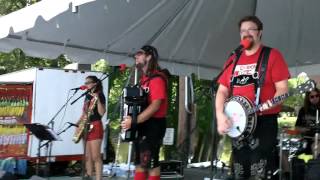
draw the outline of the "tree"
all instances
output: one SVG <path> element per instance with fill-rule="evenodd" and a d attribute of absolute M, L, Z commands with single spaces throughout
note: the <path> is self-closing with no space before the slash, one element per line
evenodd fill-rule
<path fill-rule="evenodd" d="M 294 92 L 296 93 L 286 99 L 283 104 L 285 106 L 290 107 L 294 109 L 297 107 L 301 107 L 303 104 L 303 98 L 304 98 L 303 94 L 299 94 L 296 92 L 295 91 L 298 85 L 302 83 L 303 80 L 297 78 L 294 78 L 290 79 L 288 84 L 289 86 L 289 92 Z"/>
<path fill-rule="evenodd" d="M 35 3 L 39 1 L 37 0 L 0 0 L 0 15 L 5 15 L 20 9 L 27 6 L 29 3 L 29 5 Z"/>
<path fill-rule="evenodd" d="M 9 53 L 0 53 L 0 74 L 3 74 L 11 72 L 25 69 L 33 67 L 44 67 L 61 68 L 70 63 L 72 63 L 63 55 L 59 56 L 58 58 L 53 60 L 42 58 L 38 58 L 26 56 L 23 51 L 19 49 L 16 49 Z"/>

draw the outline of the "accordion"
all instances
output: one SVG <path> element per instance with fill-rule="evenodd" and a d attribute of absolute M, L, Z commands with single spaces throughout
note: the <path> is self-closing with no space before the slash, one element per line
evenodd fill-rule
<path fill-rule="evenodd" d="M 122 93 L 121 102 L 120 116 L 121 121 L 123 121 L 123 117 L 126 116 L 131 116 L 132 118 L 131 128 L 126 130 L 122 129 L 121 132 L 121 137 L 122 141 L 126 142 L 135 140 L 138 136 L 137 125 L 137 118 L 138 114 L 142 112 L 147 106 L 148 105 L 147 98 L 148 95 L 145 90 L 143 90 L 140 86 L 134 85 L 136 86 L 129 86 L 124 88 Z"/>

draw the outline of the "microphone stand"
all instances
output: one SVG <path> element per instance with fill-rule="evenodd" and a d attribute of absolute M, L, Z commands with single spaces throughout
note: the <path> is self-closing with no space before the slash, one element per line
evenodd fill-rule
<path fill-rule="evenodd" d="M 48 148 L 49 145 L 50 147 L 49 153 L 47 159 L 48 157 L 48 165 L 47 172 L 46 172 L 48 176 L 50 176 L 50 172 L 51 158 L 52 141 L 48 140 L 48 141 L 41 145 L 39 145 L 39 151 L 40 153 L 40 149 L 45 146 Z M 67 130 L 74 125 L 70 124 L 68 125 L 70 126 L 68 126 L 64 129 L 58 133 L 56 134 L 59 135 L 63 133 L 67 131 L 65 130 Z"/>
<path fill-rule="evenodd" d="M 213 118 L 212 125 L 212 144 L 211 159 L 210 166 L 211 164 L 210 175 L 210 180 L 212 180 L 215 173 L 216 174 L 217 172 L 216 166 L 217 164 L 217 150 L 216 152 L 217 146 L 216 148 L 217 135 L 216 130 L 217 124 L 215 116 L 216 115 L 214 111 L 213 110 L 213 115 L 212 120 Z M 220 77 L 222 73 L 220 73 L 214 80 L 213 78 L 211 90 L 212 95 L 211 99 L 212 101 L 212 105 L 215 110 L 215 105 L 216 91 L 214 87 L 216 84 L 216 80 Z"/>
<path fill-rule="evenodd" d="M 49 126 L 51 124 L 53 128 L 54 123 L 54 120 L 62 110 L 66 107 L 68 103 L 74 96 L 78 91 L 80 89 L 76 89 L 70 98 L 67 99 L 67 100 L 63 105 L 51 119 L 47 124 Z"/>
<path fill-rule="evenodd" d="M 70 98 L 67 99 L 67 100 L 60 108 L 56 113 L 50 120 L 47 124 L 47 126 L 50 126 L 51 124 L 51 129 L 54 130 L 54 121 L 55 119 L 59 114 L 67 105 L 69 102 L 74 96 L 78 91 L 80 89 L 76 89 L 73 94 L 72 94 Z M 47 156 L 48 160 L 47 158 L 48 164 L 47 175 L 49 175 L 50 171 L 51 162 L 52 146 L 52 142 L 50 141 L 48 141 L 42 145 L 39 146 L 39 148 L 43 148 L 41 147 L 45 146 L 47 147 L 47 151 L 50 151 L 48 152 L 47 152 Z"/>
<path fill-rule="evenodd" d="M 75 125 L 69 124 L 67 127 L 58 133 L 56 134 L 59 135 L 63 133 L 67 131 L 65 130 L 67 130 L 71 127 Z M 42 148 L 44 146 L 48 146 L 46 145 L 52 141 L 48 141 L 46 142 L 39 147 Z"/>
<path fill-rule="evenodd" d="M 127 180 L 131 179 L 130 178 L 130 173 L 131 175 L 130 168 L 133 150 L 133 142 L 131 141 L 130 140 L 128 150 L 127 165 L 128 169 L 127 176 Z M 138 117 L 137 110 L 137 106 L 135 103 L 133 106 L 132 118 L 132 122 L 137 122 L 137 115 Z M 134 76 L 134 84 L 137 85 L 138 85 L 138 69 L 139 68 L 135 67 Z"/>
<path fill-rule="evenodd" d="M 211 89 L 212 93 L 212 98 L 213 112 L 212 133 L 212 138 L 213 144 L 212 142 L 212 147 L 211 156 L 212 154 L 210 165 L 211 165 L 210 174 L 210 180 L 213 180 L 214 176 L 214 172 L 217 173 L 217 160 L 218 162 L 217 153 L 217 143 L 218 139 L 217 128 L 217 119 L 214 117 L 216 116 L 215 111 L 215 101 L 218 88 L 217 80 L 218 82 L 218 80 L 229 66 L 234 63 L 238 61 L 242 52 L 242 50 L 240 50 L 236 49 L 236 50 L 232 52 L 229 56 L 229 58 L 233 56 L 234 56 L 232 60 L 229 61 L 229 62 L 220 72 L 212 81 Z M 231 168 L 232 166 L 232 161 L 231 163 Z"/>
<path fill-rule="evenodd" d="M 110 174 L 111 177 L 116 176 L 116 172 L 113 172 L 113 168 L 114 166 L 118 166 L 117 164 L 118 162 L 119 152 L 121 140 L 121 131 L 120 131 L 118 136 L 117 143 L 117 147 L 115 149 L 115 157 L 114 161 L 111 166 L 110 171 L 111 171 Z M 123 103 L 122 96 L 120 96 L 112 112 L 114 114 L 118 112 L 119 109 L 120 119 L 123 117 L 124 114 L 123 111 Z M 133 73 L 134 73 L 136 77 L 136 67 L 134 64 L 131 69 L 130 67 L 130 73 L 128 78 L 125 84 L 124 85 L 121 89 L 128 86 L 129 85 L 132 78 Z"/>
<path fill-rule="evenodd" d="M 230 65 L 237 61 L 239 60 L 237 59 L 239 59 L 242 52 L 243 51 L 239 51 L 239 50 L 235 52 L 232 52 L 229 56 L 229 58 L 234 55 L 235 55 L 233 59 L 229 61 L 229 62 L 220 72 L 213 80 L 212 86 L 215 84 L 220 77 Z M 216 93 L 217 89 L 213 89 L 213 93 Z M 215 87 L 211 87 L 213 88 Z"/>

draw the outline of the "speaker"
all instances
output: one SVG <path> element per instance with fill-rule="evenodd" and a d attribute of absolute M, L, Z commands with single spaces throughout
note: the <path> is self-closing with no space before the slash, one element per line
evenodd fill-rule
<path fill-rule="evenodd" d="M 171 160 L 169 161 L 160 161 L 160 168 L 161 176 L 176 176 L 183 177 L 183 166 L 182 161 L 175 160 Z"/>
<path fill-rule="evenodd" d="M 305 169 L 305 165 L 304 161 L 295 157 L 293 158 L 292 159 L 292 164 L 291 168 L 292 167 L 291 171 L 292 175 L 292 180 L 302 180 L 304 179 Z"/>
<path fill-rule="evenodd" d="M 320 166 L 320 159 L 317 159 L 313 160 L 309 160 L 309 162 L 307 164 L 306 169 L 305 180 L 319 180 L 320 178 L 320 170 L 319 172 Z"/>
<path fill-rule="evenodd" d="M 0 170 L 0 180 L 17 180 L 17 178 L 11 173 Z"/>

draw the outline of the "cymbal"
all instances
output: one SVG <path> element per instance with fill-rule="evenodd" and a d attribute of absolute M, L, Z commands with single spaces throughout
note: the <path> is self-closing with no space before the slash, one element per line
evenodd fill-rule
<path fill-rule="evenodd" d="M 306 139 L 310 139 L 314 140 L 316 138 L 313 136 L 304 136 L 302 137 Z M 319 135 L 318 140 L 320 140 L 320 136 Z"/>

